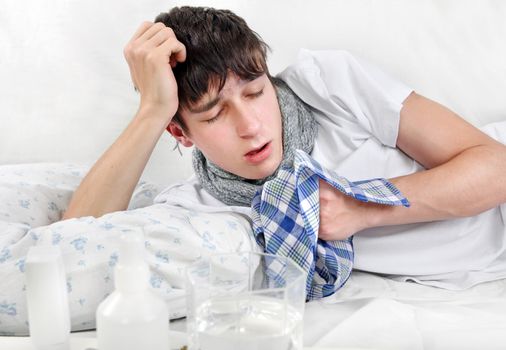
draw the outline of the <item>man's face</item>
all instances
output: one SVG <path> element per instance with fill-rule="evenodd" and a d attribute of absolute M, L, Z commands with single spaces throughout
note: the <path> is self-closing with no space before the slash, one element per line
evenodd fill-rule
<path fill-rule="evenodd" d="M 261 179 L 273 174 L 281 162 L 283 153 L 282 144 L 282 124 L 280 111 L 275 90 L 271 82 L 265 74 L 251 81 L 242 80 L 235 75 L 230 73 L 223 88 L 220 92 L 210 91 L 197 103 L 189 108 L 180 111 L 181 116 L 186 124 L 190 133 L 183 133 L 178 139 L 183 145 L 188 146 L 195 144 L 210 161 L 227 171 L 248 179 Z"/>

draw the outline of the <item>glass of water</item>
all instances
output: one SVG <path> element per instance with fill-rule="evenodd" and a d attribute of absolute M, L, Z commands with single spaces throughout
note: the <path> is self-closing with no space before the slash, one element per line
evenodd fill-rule
<path fill-rule="evenodd" d="M 201 260 L 188 267 L 186 271 L 187 305 L 187 323 L 189 338 L 189 350 L 271 350 L 301 350 L 303 346 L 302 341 L 306 275 L 304 271 L 289 258 L 267 254 L 246 252 L 242 253 L 217 254 Z"/>

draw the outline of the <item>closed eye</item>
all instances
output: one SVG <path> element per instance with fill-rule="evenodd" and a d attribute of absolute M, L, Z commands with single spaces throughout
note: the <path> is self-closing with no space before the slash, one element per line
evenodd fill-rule
<path fill-rule="evenodd" d="M 208 119 L 205 121 L 209 124 L 215 123 L 213 122 L 217 121 L 221 114 L 223 110 L 224 109 L 220 109 L 217 114 L 213 117 L 209 119 Z"/>
<path fill-rule="evenodd" d="M 250 97 L 255 98 L 260 96 L 263 95 L 264 91 L 263 87 L 262 89 L 257 92 L 250 94 L 247 96 Z"/>

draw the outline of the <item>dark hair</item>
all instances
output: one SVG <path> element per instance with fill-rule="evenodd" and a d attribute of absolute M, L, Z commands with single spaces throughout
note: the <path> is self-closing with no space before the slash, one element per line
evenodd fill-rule
<path fill-rule="evenodd" d="M 159 14 L 154 22 L 162 22 L 173 30 L 178 40 L 186 46 L 186 61 L 178 64 L 173 70 L 177 82 L 179 103 L 180 107 L 188 107 L 197 102 L 211 88 L 215 88 L 219 91 L 223 88 L 228 74 L 232 72 L 242 79 L 252 80 L 265 73 L 270 77 L 266 63 L 266 58 L 268 47 L 263 41 L 258 34 L 251 30 L 243 19 L 228 10 L 221 10 L 205 7 L 193 7 L 185 6 L 172 8 L 169 12 Z M 177 122 L 184 130 L 188 131 L 181 117 L 176 113 L 173 120 Z"/>

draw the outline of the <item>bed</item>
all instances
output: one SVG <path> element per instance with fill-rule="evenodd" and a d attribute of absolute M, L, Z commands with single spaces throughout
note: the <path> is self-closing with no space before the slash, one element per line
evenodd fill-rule
<path fill-rule="evenodd" d="M 22 244 L 0 252 L 0 320 L 15 309 L 18 314 L 25 312 L 21 301 L 9 301 L 7 297 L 14 288 L 22 288 L 22 281 L 4 278 L 23 268 L 22 255 L 34 241 L 59 240 L 67 243 L 67 255 L 72 261 L 71 282 L 75 297 L 71 299 L 73 350 L 94 346 L 93 309 L 107 291 L 107 284 L 89 294 L 84 287 L 98 275 L 106 275 L 114 265 L 107 239 L 112 239 L 115 228 L 126 223 L 120 213 L 96 219 L 86 218 L 61 225 L 58 220 L 73 191 L 86 171 L 128 123 L 137 107 L 137 98 L 122 53 L 123 46 L 140 23 L 175 5 L 202 5 L 230 8 L 246 19 L 271 47 L 269 63 L 272 74 L 276 73 L 295 58 L 299 48 L 320 49 L 341 48 L 368 59 L 425 95 L 446 105 L 477 126 L 506 120 L 506 48 L 503 42 L 506 35 L 506 3 L 491 0 L 431 1 L 320 0 L 312 3 L 296 0 L 216 1 L 85 1 L 56 0 L 48 3 L 31 0 L 21 3 L 3 1 L 0 15 L 1 75 L 0 94 L 0 248 L 17 237 Z M 506 280 L 485 283 L 460 292 L 395 281 L 380 275 L 355 270 L 344 288 L 333 296 L 306 304 L 304 323 L 304 345 L 309 349 L 500 349 L 506 344 Z M 156 266 L 157 278 L 152 279 L 152 286 L 165 294 L 171 307 L 173 348 L 184 345 L 184 293 L 180 276 L 188 258 L 177 255 L 175 246 L 160 242 L 160 235 L 174 243 L 186 236 L 181 246 L 199 252 L 190 259 L 212 252 L 255 249 L 245 218 L 221 214 L 212 215 L 172 208 L 166 223 L 160 211 L 168 209 L 152 206 L 153 198 L 168 185 L 192 174 L 190 149 L 174 150 L 174 141 L 165 134 L 159 142 L 130 203 L 131 212 L 140 213 L 129 224 L 150 225 L 149 237 L 153 242 L 151 266 Z M 0 338 L 0 349 L 30 349 L 29 339 L 8 330 Z M 92 258 L 84 259 L 78 255 L 92 245 L 97 248 Z M 84 228 L 87 224 L 101 231 L 100 242 Z M 91 261 L 95 261 L 97 269 L 89 269 Z M 86 293 L 86 300 L 76 294 Z"/>

